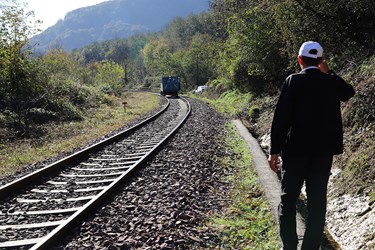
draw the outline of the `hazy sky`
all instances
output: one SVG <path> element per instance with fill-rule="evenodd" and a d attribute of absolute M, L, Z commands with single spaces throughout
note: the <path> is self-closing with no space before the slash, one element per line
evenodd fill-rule
<path fill-rule="evenodd" d="M 28 10 L 33 10 L 35 13 L 35 18 L 43 21 L 41 28 L 43 30 L 55 24 L 59 19 L 63 19 L 66 13 L 70 11 L 78 8 L 97 4 L 108 0 L 23 0 L 23 2 L 28 4 Z"/>

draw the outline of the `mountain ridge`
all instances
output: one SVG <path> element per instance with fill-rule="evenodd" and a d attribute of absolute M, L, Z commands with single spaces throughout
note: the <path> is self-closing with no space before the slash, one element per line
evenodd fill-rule
<path fill-rule="evenodd" d="M 60 19 L 56 24 L 30 39 L 31 44 L 34 44 L 34 51 L 40 52 L 44 52 L 53 47 L 61 47 L 68 51 L 80 48 L 93 42 L 102 41 L 118 38 L 124 38 L 141 33 L 155 32 L 162 30 L 174 17 L 185 17 L 193 13 L 197 13 L 208 10 L 209 1 L 196 0 L 113 0 L 94 5 L 77 9 L 69 12 L 65 15 L 64 19 Z"/>

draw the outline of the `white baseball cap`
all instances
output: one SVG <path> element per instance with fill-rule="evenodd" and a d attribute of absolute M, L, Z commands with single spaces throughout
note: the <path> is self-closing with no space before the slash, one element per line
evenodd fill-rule
<path fill-rule="evenodd" d="M 301 46 L 299 52 L 299 56 L 303 56 L 312 58 L 316 58 L 315 59 L 323 56 L 323 49 L 321 45 L 317 42 L 311 41 L 307 41 L 309 42 L 304 42 Z"/>

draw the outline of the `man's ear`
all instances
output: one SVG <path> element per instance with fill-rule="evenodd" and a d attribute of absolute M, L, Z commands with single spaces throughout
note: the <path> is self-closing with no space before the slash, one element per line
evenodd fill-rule
<path fill-rule="evenodd" d="M 302 56 L 298 56 L 298 63 L 301 65 L 303 65 L 303 61 Z"/>

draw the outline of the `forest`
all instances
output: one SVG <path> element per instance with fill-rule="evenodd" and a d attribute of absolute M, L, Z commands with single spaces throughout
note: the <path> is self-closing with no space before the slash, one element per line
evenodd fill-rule
<path fill-rule="evenodd" d="M 162 76 L 176 75 L 180 77 L 184 94 L 190 92 L 200 85 L 209 85 L 213 96 L 222 96 L 228 93 L 250 93 L 254 100 L 277 96 L 284 78 L 289 74 L 299 70 L 296 58 L 299 47 L 305 41 L 311 40 L 318 41 L 325 48 L 325 57 L 332 69 L 339 73 L 356 88 L 357 96 L 345 107 L 344 114 L 345 125 L 352 135 L 364 130 L 369 141 L 373 141 L 375 77 L 374 73 L 375 65 L 375 2 L 371 0 L 349 0 L 345 1 L 327 0 L 308 1 L 302 0 L 211 0 L 209 11 L 191 15 L 186 18 L 176 18 L 162 31 L 149 34 L 139 34 L 126 39 L 117 39 L 95 43 L 68 53 L 58 46 L 51 48 L 44 54 L 33 54 L 29 39 L 38 32 L 38 21 L 31 22 L 32 12 L 26 12 L 23 6 L 13 1 L 2 0 L 0 6 L 0 129 L 12 131 L 16 137 L 33 137 L 33 125 L 55 121 L 71 121 L 83 119 L 83 115 L 87 110 L 111 101 L 110 96 L 120 95 L 123 90 L 144 88 L 157 89 Z M 361 153 L 367 159 L 362 162 L 374 161 L 374 153 L 367 149 Z M 354 138 L 353 149 L 360 148 L 362 142 L 360 138 Z M 374 173 L 370 168 L 370 163 L 365 163 L 365 170 L 370 171 L 369 183 Z M 372 149 L 373 144 L 365 144 Z M 353 162 L 354 166 L 358 166 L 359 162 Z"/>

